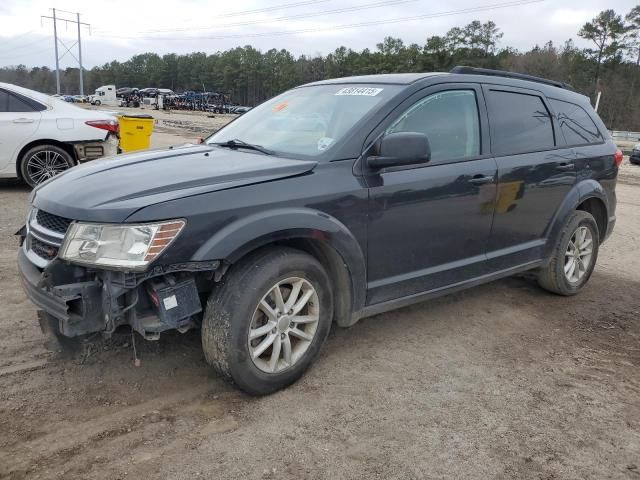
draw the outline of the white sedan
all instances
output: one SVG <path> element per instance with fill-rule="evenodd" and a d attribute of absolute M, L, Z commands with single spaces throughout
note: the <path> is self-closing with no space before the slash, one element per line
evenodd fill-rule
<path fill-rule="evenodd" d="M 102 112 L 83 109 L 58 99 L 35 91 L 0 82 L 0 178 L 20 178 L 32 187 L 82 162 L 117 153 L 118 120 L 113 116 Z"/>

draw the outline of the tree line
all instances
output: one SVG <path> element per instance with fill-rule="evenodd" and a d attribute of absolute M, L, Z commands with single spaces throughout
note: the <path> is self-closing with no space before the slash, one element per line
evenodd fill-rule
<path fill-rule="evenodd" d="M 289 88 L 305 83 L 340 76 L 401 72 L 447 71 L 457 64 L 521 72 L 568 83 L 594 101 L 598 91 L 602 93 L 599 112 L 609 129 L 640 130 L 640 99 L 635 93 L 637 80 L 640 75 L 640 4 L 623 16 L 613 10 L 603 10 L 576 33 L 590 42 L 590 48 L 578 48 L 571 39 L 559 46 L 549 42 L 523 53 L 509 46 L 497 47 L 503 35 L 494 22 L 473 21 L 467 25 L 450 29 L 445 35 L 428 37 L 424 45 L 406 44 L 399 38 L 387 37 L 372 50 L 355 51 L 343 46 L 324 56 L 294 56 L 289 51 L 273 49 L 263 52 L 251 46 L 240 47 L 211 54 L 197 52 L 183 55 L 147 53 L 136 55 L 124 62 L 113 61 L 85 71 L 85 88 L 90 92 L 101 85 L 114 84 L 118 87 L 148 87 L 169 88 L 177 92 L 188 90 L 227 92 L 235 104 L 254 105 Z M 12 83 L 47 93 L 55 93 L 55 72 L 46 66 L 29 68 L 24 65 L 0 68 L 0 81 Z M 61 91 L 66 94 L 79 94 L 78 68 L 68 68 L 61 72 Z"/>

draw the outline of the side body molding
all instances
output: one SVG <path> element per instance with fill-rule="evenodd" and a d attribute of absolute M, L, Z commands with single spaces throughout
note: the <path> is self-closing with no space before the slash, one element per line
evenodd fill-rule
<path fill-rule="evenodd" d="M 284 208 L 255 213 L 232 222 L 217 232 L 196 251 L 192 258 L 193 261 L 224 260 L 233 263 L 252 250 L 279 240 L 294 239 L 309 239 L 318 241 L 333 249 L 340 255 L 351 277 L 352 291 L 352 311 L 360 311 L 364 306 L 366 294 L 366 271 L 365 258 L 358 242 L 346 226 L 334 217 L 317 210 L 305 208 Z"/>

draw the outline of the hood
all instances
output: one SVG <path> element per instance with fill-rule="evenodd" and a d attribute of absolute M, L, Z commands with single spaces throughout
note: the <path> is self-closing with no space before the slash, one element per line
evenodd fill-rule
<path fill-rule="evenodd" d="M 33 194 L 32 202 L 38 208 L 56 215 L 77 220 L 109 222 L 121 222 L 139 209 L 150 205 L 180 198 L 300 175 L 312 170 L 317 163 L 312 161 L 293 160 L 240 150 L 233 150 L 203 145 L 187 145 L 163 150 L 154 150 L 91 161 L 81 166 L 75 167 L 37 187 Z"/>

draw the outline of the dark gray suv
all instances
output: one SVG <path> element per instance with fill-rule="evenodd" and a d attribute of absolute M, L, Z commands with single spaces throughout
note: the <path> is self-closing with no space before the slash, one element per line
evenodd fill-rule
<path fill-rule="evenodd" d="M 599 247 L 614 228 L 616 199 L 614 188 L 622 156 L 587 99 L 562 83 L 504 72 L 457 67 L 452 73 L 396 74 L 345 78 L 317 82 L 290 90 L 249 111 L 200 144 L 115 157 L 72 169 L 35 189 L 18 259 L 25 291 L 40 310 L 42 330 L 66 339 L 99 332 L 106 337 L 125 324 L 149 340 L 156 340 L 164 330 L 201 328 L 205 358 L 214 368 L 250 394 L 266 394 L 294 382 L 316 358 L 333 322 L 345 328 L 368 316 L 520 272 L 534 271 L 542 288 L 563 296 L 581 291 L 594 269 Z"/>

